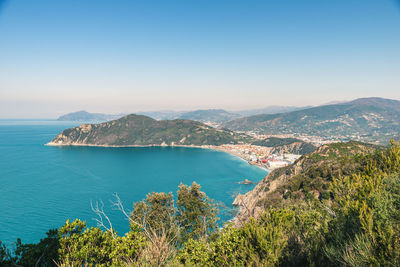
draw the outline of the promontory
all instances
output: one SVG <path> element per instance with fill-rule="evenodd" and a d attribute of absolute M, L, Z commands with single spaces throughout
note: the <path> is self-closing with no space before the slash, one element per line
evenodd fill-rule
<path fill-rule="evenodd" d="M 252 138 L 246 135 L 236 133 L 226 129 L 217 129 L 195 121 L 182 119 L 170 120 L 156 120 L 146 116 L 131 114 L 115 120 L 98 124 L 83 124 L 78 127 L 71 128 L 64 130 L 51 141 L 47 145 L 61 146 L 66 145 L 97 146 L 196 146 L 211 145 L 236 144 L 250 142 Z"/>

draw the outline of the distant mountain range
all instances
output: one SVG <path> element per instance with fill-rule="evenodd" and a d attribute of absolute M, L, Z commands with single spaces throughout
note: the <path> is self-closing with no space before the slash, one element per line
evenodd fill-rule
<path fill-rule="evenodd" d="M 264 114 L 270 114 L 283 113 L 310 108 L 311 106 L 298 107 L 294 106 L 271 106 L 261 109 L 255 109 L 245 110 L 235 111 L 235 113 L 239 114 L 243 117 L 246 116 L 250 116 Z"/>
<path fill-rule="evenodd" d="M 205 123 L 213 123 L 233 131 L 252 131 L 257 133 L 278 135 L 282 134 L 305 135 L 312 135 L 343 140 L 356 140 L 370 142 L 386 142 L 393 138 L 397 140 L 400 136 L 400 101 L 380 98 L 362 98 L 347 102 L 332 102 L 324 105 L 313 107 L 272 106 L 264 109 L 232 112 L 221 109 L 212 109 L 189 111 L 165 111 L 137 112 L 157 120 L 168 120 L 179 119 L 192 120 Z M 62 116 L 57 120 L 88 122 L 102 122 L 121 118 L 125 114 L 111 114 L 91 113 L 84 111 L 79 111 Z M 256 114 L 263 111 L 263 114 L 242 117 L 246 114 Z"/>
<path fill-rule="evenodd" d="M 174 111 L 170 110 L 150 111 L 144 111 L 134 112 L 134 114 L 147 116 L 157 120 L 189 119 L 203 122 L 219 124 L 242 117 L 259 114 L 267 114 L 287 112 L 302 109 L 307 107 L 299 107 L 271 106 L 264 109 L 245 110 L 234 112 L 228 111 L 221 109 L 205 109 L 189 111 Z M 114 114 L 92 113 L 85 111 L 79 111 L 64 115 L 58 118 L 58 120 L 63 121 L 97 122 L 101 122 L 120 118 L 128 114 Z"/>
<path fill-rule="evenodd" d="M 112 120 L 120 118 L 124 116 L 126 114 L 112 114 L 94 113 L 90 113 L 86 111 L 79 111 L 77 112 L 69 113 L 65 115 L 61 116 L 56 120 L 61 121 L 68 121 L 89 122 L 100 122 Z"/>
<path fill-rule="evenodd" d="M 239 114 L 232 113 L 222 109 L 209 109 L 207 110 L 199 110 L 187 112 L 184 113 L 179 116 L 180 119 L 188 119 L 203 122 L 221 123 L 229 121 L 238 118 L 243 117 Z"/>
<path fill-rule="evenodd" d="M 170 120 L 179 118 L 181 115 L 182 114 L 186 112 L 182 111 L 178 111 L 166 110 L 167 111 L 162 110 L 160 111 L 147 111 L 141 112 L 143 111 L 138 112 L 134 112 L 134 114 L 140 115 L 144 115 L 152 118 L 158 120 Z"/>
<path fill-rule="evenodd" d="M 285 113 L 275 114 L 267 114 L 252 116 L 241 118 L 224 123 L 222 127 L 237 131 L 253 131 L 265 134 L 300 134 L 313 135 L 325 137 L 333 137 L 354 139 L 358 139 L 366 141 L 381 141 L 386 142 L 392 138 L 399 138 L 400 134 L 400 101 L 380 98 L 361 98 L 348 102 L 314 107 Z"/>

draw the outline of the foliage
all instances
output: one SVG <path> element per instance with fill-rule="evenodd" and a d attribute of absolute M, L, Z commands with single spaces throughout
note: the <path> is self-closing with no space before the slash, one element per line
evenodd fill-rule
<path fill-rule="evenodd" d="M 58 229 L 53 229 L 48 232 L 46 238 L 40 240 L 39 244 L 23 244 L 19 238 L 17 241 L 15 253 L 17 257 L 18 261 L 18 265 L 27 266 L 33 266 L 37 264 L 41 266 L 54 266 L 54 262 L 53 259 L 57 259 L 58 255 L 59 243 Z"/>
<path fill-rule="evenodd" d="M 180 184 L 177 196 L 177 212 L 176 217 L 177 223 L 181 229 L 181 240 L 184 241 L 190 239 L 206 238 L 210 233 L 216 229 L 217 225 L 218 217 L 217 218 L 218 209 L 214 202 L 208 198 L 204 192 L 200 191 L 201 188 L 199 184 L 193 182 L 191 186 Z"/>
<path fill-rule="evenodd" d="M 369 163 L 362 174 L 357 174 L 349 176 L 341 176 L 334 179 L 331 185 L 335 200 L 332 206 L 336 216 L 330 223 L 331 231 L 328 235 L 328 242 L 326 248 L 326 253 L 330 260 L 352 266 L 367 265 L 400 265 L 400 259 L 400 144 L 393 144 L 387 153 L 382 153 Z"/>
<path fill-rule="evenodd" d="M 35 244 L 23 244 L 20 238 L 16 241 L 14 250 L 12 254 L 0 241 L 0 266 L 55 266 L 54 260 L 58 258 L 59 240 L 58 231 L 57 229 L 53 229 L 48 231 L 45 238 L 41 239 L 39 243 Z"/>
<path fill-rule="evenodd" d="M 0 241 L 0 266 L 11 266 L 12 261 L 11 261 L 10 257 L 9 252 L 6 246 Z"/>
<path fill-rule="evenodd" d="M 321 210 L 315 210 L 315 207 L 309 206 L 284 209 L 270 209 L 265 212 L 258 221 L 252 219 L 240 228 L 229 226 L 223 229 L 216 239 L 210 242 L 206 242 L 202 240 L 194 240 L 190 239 L 179 252 L 177 256 L 178 262 L 185 265 L 212 266 L 260 266 L 283 265 L 291 266 L 296 265 L 306 265 L 318 258 L 323 244 L 318 240 L 323 240 L 323 236 L 327 228 L 327 213 Z"/>
<path fill-rule="evenodd" d="M 284 176 L 290 177 L 278 186 L 277 190 L 278 194 L 277 199 L 271 198 L 264 199 L 264 205 L 285 206 L 287 201 L 282 201 L 281 196 L 285 200 L 292 200 L 297 201 L 303 199 L 319 198 L 321 200 L 326 200 L 330 198 L 331 192 L 329 185 L 333 178 L 342 175 L 349 175 L 362 172 L 365 167 L 372 158 L 376 158 L 378 154 L 370 154 L 383 148 L 367 144 L 356 142 L 348 142 L 346 143 L 334 143 L 321 147 L 313 153 L 303 156 L 296 164 L 280 169 L 274 170 L 269 176 L 269 181 L 276 179 L 277 177 Z"/>
<path fill-rule="evenodd" d="M 51 266 L 56 262 L 61 266 L 83 265 L 88 266 L 271 266 L 380 266 L 400 266 L 400 143 L 393 143 L 389 149 L 365 156 L 344 157 L 357 166 L 346 170 L 339 169 L 347 165 L 342 162 L 324 173 L 322 169 L 314 169 L 296 178 L 301 183 L 310 175 L 330 177 L 327 183 L 329 194 L 325 199 L 304 198 L 293 201 L 283 200 L 285 205 L 267 207 L 257 220 L 253 218 L 239 228 L 229 224 L 219 231 L 216 226 L 218 209 L 195 182 L 190 186 L 180 184 L 175 207 L 173 194 L 155 193 L 150 194 L 142 201 L 135 204 L 133 211 L 130 215 L 131 229 L 125 236 L 121 237 L 111 228 L 104 231 L 98 228 L 87 228 L 85 222 L 78 220 L 72 222 L 68 221 L 58 231 L 52 230 L 37 244 L 22 244 L 20 240 L 16 242 L 16 249 L 12 255 L 0 242 L 0 266 L 34 266 L 37 262 L 42 266 Z M 334 159 L 329 159 L 330 163 L 334 164 Z"/>
<path fill-rule="evenodd" d="M 136 259 L 146 243 L 145 238 L 139 229 L 133 229 L 124 236 L 122 237 L 113 234 L 109 231 L 103 231 L 98 228 L 86 228 L 86 223 L 77 219 L 73 222 L 67 221 L 64 226 L 60 228 L 60 242 L 59 259 L 64 264 L 85 265 L 108 266 L 119 266 L 125 263 Z"/>
<path fill-rule="evenodd" d="M 133 210 L 130 216 L 131 218 L 131 228 L 137 224 L 155 234 L 160 235 L 164 231 L 168 231 L 168 235 L 172 235 L 177 234 L 176 226 L 173 220 L 173 217 L 177 209 L 174 206 L 174 202 L 172 193 L 167 194 L 165 193 L 157 193 L 153 192 L 152 194 L 148 194 L 145 200 L 135 203 Z"/>
<path fill-rule="evenodd" d="M 294 222 L 294 215 L 293 211 L 284 209 L 276 210 L 272 209 L 263 214 L 258 221 L 253 219 L 242 227 L 238 229 L 234 229 L 228 232 L 215 242 L 213 257 L 213 261 L 218 265 L 231 266 L 232 264 L 241 265 L 252 265 L 265 266 L 277 264 L 287 244 L 289 238 L 287 229 L 293 227 Z"/>
<path fill-rule="evenodd" d="M 175 221 L 176 208 L 175 207 L 172 193 L 154 193 L 148 194 L 145 200 L 135 203 L 132 213 L 130 215 L 131 229 L 136 228 L 140 229 L 149 240 L 148 244 L 143 252 L 142 259 L 154 266 L 161 265 L 170 259 L 174 253 L 179 233 L 179 229 Z"/>

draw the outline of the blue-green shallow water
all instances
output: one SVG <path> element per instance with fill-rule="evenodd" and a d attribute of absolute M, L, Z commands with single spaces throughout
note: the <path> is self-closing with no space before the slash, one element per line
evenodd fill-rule
<path fill-rule="evenodd" d="M 118 193 L 126 207 L 131 209 L 133 202 L 143 199 L 150 192 L 173 192 L 175 196 L 179 182 L 190 184 L 194 181 L 200 183 L 203 189 L 210 197 L 230 207 L 235 193 L 249 191 L 253 186 L 239 185 L 238 182 L 247 178 L 258 182 L 266 175 L 266 171 L 250 165 L 244 161 L 225 153 L 206 149 L 190 148 L 153 147 L 149 148 L 110 148 L 88 147 L 49 147 L 44 145 L 63 129 L 74 126 L 74 123 L 47 121 L 0 120 L 0 241 L 13 242 L 19 237 L 25 242 L 36 242 L 43 237 L 48 229 L 61 227 L 66 219 L 80 218 L 87 221 L 90 226 L 95 226 L 95 216 L 90 207 L 90 201 L 103 200 L 105 208 L 115 227 L 121 234 L 129 230 L 128 223 L 121 213 L 112 209 L 110 201 L 114 192 Z M 220 216 L 224 220 L 230 219 L 230 215 L 225 213 Z"/>

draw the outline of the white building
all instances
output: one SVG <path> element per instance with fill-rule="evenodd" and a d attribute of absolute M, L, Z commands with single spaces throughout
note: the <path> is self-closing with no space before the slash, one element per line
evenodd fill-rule
<path fill-rule="evenodd" d="M 294 162 L 295 161 L 301 157 L 301 155 L 295 154 L 285 154 L 284 157 L 284 159 L 290 161 L 290 162 Z"/>
<path fill-rule="evenodd" d="M 267 165 L 268 167 L 268 169 L 274 169 L 283 167 L 288 165 L 290 164 L 286 161 L 277 160 L 275 161 L 268 161 Z"/>

